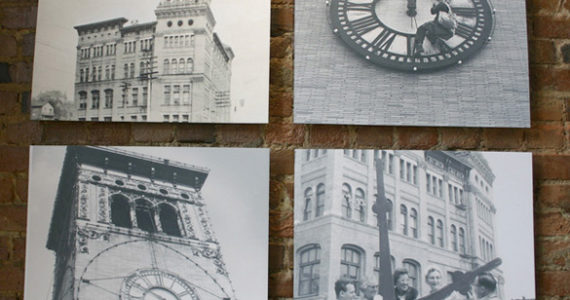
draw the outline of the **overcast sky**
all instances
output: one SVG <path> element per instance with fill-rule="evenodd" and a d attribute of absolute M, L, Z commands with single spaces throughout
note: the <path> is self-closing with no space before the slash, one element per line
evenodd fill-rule
<path fill-rule="evenodd" d="M 154 12 L 160 0 L 40 0 L 39 5 L 33 78 L 32 97 L 44 91 L 55 90 L 63 91 L 69 100 L 73 100 L 76 57 L 77 33 L 73 26 L 120 17 L 124 17 L 131 21 L 137 20 L 141 23 L 156 20 Z M 223 43 L 231 47 L 235 55 L 232 65 L 232 82 L 231 93 L 232 105 L 240 107 L 237 113 L 232 116 L 232 122 L 253 123 L 266 123 L 268 118 L 269 54 L 270 20 L 270 0 L 211 0 L 211 8 L 217 23 L 215 29 Z M 239 104 L 240 100 L 245 103 L 242 108 Z"/>
<path fill-rule="evenodd" d="M 210 172 L 202 190 L 214 231 L 220 243 L 224 259 L 238 299 L 243 300 L 256 300 L 267 299 L 268 214 L 269 154 L 268 149 L 262 149 L 163 147 L 119 147 L 122 149 L 209 168 Z M 51 299 L 53 279 L 54 253 L 45 247 L 47 238 L 52 209 L 66 147 L 52 146 L 36 146 L 31 149 L 29 191 L 26 278 L 25 294 L 26 299 L 35 300 Z"/>

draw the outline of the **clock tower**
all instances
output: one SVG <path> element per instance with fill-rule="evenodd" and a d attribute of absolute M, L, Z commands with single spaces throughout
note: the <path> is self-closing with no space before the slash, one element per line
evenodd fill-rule
<path fill-rule="evenodd" d="M 220 247 L 212 230 L 206 209 L 206 202 L 200 191 L 208 175 L 208 169 L 111 148 L 70 146 L 67 150 L 60 179 L 48 236 L 47 248 L 56 253 L 54 277 L 53 299 L 114 299 L 175 299 L 179 300 L 216 299 L 235 299 L 231 282 L 223 261 Z"/>

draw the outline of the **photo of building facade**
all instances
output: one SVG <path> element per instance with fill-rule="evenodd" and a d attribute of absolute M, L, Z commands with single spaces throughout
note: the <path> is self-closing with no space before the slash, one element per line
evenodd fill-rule
<path fill-rule="evenodd" d="M 348 277 L 354 280 L 378 282 L 379 266 L 377 217 L 372 209 L 377 194 L 375 159 L 383 158 L 385 193 L 392 210 L 387 214 L 392 268 L 406 268 L 409 273 L 411 284 L 423 296 L 429 294 L 429 288 L 424 280 L 425 272 L 434 267 L 442 271 L 443 285 L 451 283 L 452 271 L 469 271 L 490 261 L 497 257 L 497 248 L 503 246 L 496 239 L 496 205 L 493 196 L 494 173 L 481 153 L 469 152 L 366 150 L 338 150 L 313 149 L 296 151 L 295 200 L 295 253 L 294 298 L 299 299 L 335 299 L 334 284 L 339 278 Z M 500 267 L 492 271 L 498 283 L 497 295 L 503 300 L 503 287 L 506 279 Z"/>
<path fill-rule="evenodd" d="M 173 122 L 229 122 L 231 105 L 230 94 L 233 53 L 232 48 L 222 42 L 214 30 L 216 22 L 210 7 L 210 0 L 161 0 L 155 11 L 157 21 L 138 24 L 129 24 L 127 19 L 119 18 L 75 26 L 78 36 L 74 99 L 76 111 L 75 118 L 81 121 L 136 121 Z"/>
<path fill-rule="evenodd" d="M 177 299 L 181 300 L 216 299 L 266 299 L 267 287 L 257 281 L 265 276 L 267 267 L 267 226 L 259 226 L 267 223 L 267 185 L 240 191 L 224 185 L 233 195 L 231 199 L 206 196 L 202 191 L 210 176 L 210 168 L 154 156 L 153 149 L 118 148 L 81 146 L 33 148 L 32 154 L 38 157 L 51 154 L 64 155 L 55 197 L 31 198 L 26 291 L 26 299 Z M 249 214 L 259 209 L 262 213 L 255 220 L 240 208 L 232 209 L 232 216 L 222 218 L 227 220 L 249 218 L 254 225 L 245 221 L 232 227 L 241 232 L 229 232 L 222 224 L 212 221 L 220 218 L 220 207 L 248 205 L 240 200 L 247 196 L 258 204 L 255 209 L 248 208 Z M 216 149 L 186 151 L 182 149 L 162 148 L 157 150 L 166 153 L 187 153 L 191 156 L 208 156 L 203 151 L 216 152 Z M 254 289 L 239 276 L 241 266 L 235 264 L 235 260 L 247 263 L 248 273 L 257 284 Z M 259 164 L 267 165 L 269 161 L 261 162 L 267 153 L 258 157 L 251 151 L 238 154 L 246 161 L 261 159 Z M 46 171 L 44 162 L 35 159 L 35 174 Z M 41 182 L 33 181 L 30 185 L 48 195 Z M 214 184 L 220 180 L 220 171 L 215 171 Z M 254 168 L 263 178 L 268 172 Z M 33 276 L 42 280 L 34 285 Z M 226 200 L 232 200 L 234 204 L 226 204 Z M 249 231 L 248 226 L 259 228 Z M 214 158 L 218 154 L 208 154 Z M 238 242 L 249 243 L 244 246 Z"/>

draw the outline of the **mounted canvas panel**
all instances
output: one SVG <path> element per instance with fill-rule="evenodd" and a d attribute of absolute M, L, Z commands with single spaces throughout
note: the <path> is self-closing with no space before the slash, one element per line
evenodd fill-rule
<path fill-rule="evenodd" d="M 270 0 L 248 0 L 239 3 L 227 0 L 124 0 L 120 1 L 68 0 L 41 0 L 39 4 L 33 78 L 31 119 L 36 120 L 57 120 L 129 122 L 218 123 L 266 123 L 268 119 L 270 12 Z"/>
<path fill-rule="evenodd" d="M 210 299 L 267 299 L 269 150 L 263 149 L 137 147 L 35 146 L 31 148 L 26 265 L 25 299 L 177 299 L 181 300 Z"/>

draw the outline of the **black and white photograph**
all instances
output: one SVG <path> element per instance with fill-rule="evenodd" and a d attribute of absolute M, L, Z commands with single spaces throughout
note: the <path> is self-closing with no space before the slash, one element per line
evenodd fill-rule
<path fill-rule="evenodd" d="M 61 300 L 66 299 L 144 299 L 210 300 L 267 299 L 269 149 L 149 147 L 39 146 L 32 146 L 30 153 L 28 220 L 26 252 L 25 299 Z"/>
<path fill-rule="evenodd" d="M 294 263 L 294 299 L 387 300 L 512 300 L 535 299 L 534 264 L 532 158 L 530 153 L 468 152 L 338 149 L 302 149 L 295 152 Z"/>
<path fill-rule="evenodd" d="M 490 127 L 530 127 L 530 115 L 526 9 L 524 0 L 312 0 L 296 3 L 295 8 L 294 122 L 298 123 L 375 125 Z"/>
<path fill-rule="evenodd" d="M 270 0 L 247 0 L 241 1 L 217 0 L 39 0 L 33 76 L 31 120 L 59 120 L 116 122 L 229 123 L 268 123 L 269 76 Z"/>

